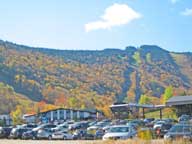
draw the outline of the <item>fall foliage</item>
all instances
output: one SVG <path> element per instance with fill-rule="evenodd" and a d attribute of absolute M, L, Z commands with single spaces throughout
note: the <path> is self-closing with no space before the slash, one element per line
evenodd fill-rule
<path fill-rule="evenodd" d="M 131 102 L 138 102 L 145 103 L 149 101 L 155 104 L 161 104 L 160 99 L 164 99 L 164 103 L 171 95 L 179 95 L 184 93 L 188 95 L 192 93 L 192 78 L 191 74 L 192 70 L 192 53 L 172 53 L 164 50 L 157 46 L 144 45 L 138 48 L 128 47 L 124 50 L 116 49 L 107 49 L 100 51 L 74 51 L 33 48 L 14 44 L 9 42 L 0 41 L 0 109 L 1 113 L 10 113 L 11 111 L 13 117 L 17 117 L 21 113 L 34 113 L 38 111 L 43 111 L 58 107 L 71 108 L 96 108 L 103 111 L 109 117 L 111 113 L 108 106 L 118 101 Z M 171 91 L 169 86 L 172 86 Z"/>

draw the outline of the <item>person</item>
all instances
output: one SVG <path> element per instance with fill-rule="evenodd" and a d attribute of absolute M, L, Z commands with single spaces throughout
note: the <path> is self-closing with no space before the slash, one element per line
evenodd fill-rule
<path fill-rule="evenodd" d="M 158 138 L 162 137 L 160 136 L 161 132 L 161 129 L 159 128 L 156 129 L 156 134 L 157 138 Z"/>

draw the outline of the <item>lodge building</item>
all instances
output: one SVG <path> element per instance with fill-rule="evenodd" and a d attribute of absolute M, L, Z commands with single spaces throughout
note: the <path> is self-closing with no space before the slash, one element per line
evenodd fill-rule
<path fill-rule="evenodd" d="M 172 97 L 166 102 L 166 106 L 171 107 L 175 107 L 177 116 L 181 116 L 183 114 L 192 115 L 192 96 L 174 96 Z"/>
<path fill-rule="evenodd" d="M 140 109 L 142 109 L 142 118 L 145 118 L 145 109 L 152 110 L 159 110 L 159 115 L 160 119 L 161 119 L 163 115 L 162 110 L 163 109 L 167 107 L 170 107 L 175 108 L 177 116 L 179 117 L 183 114 L 192 115 L 192 96 L 174 96 L 167 100 L 167 101 L 165 105 L 156 105 L 150 104 L 148 105 L 144 104 L 130 103 L 114 104 L 110 106 L 110 108 L 115 118 L 128 118 L 128 115 L 131 114 L 133 115 L 134 114 Z M 132 111 L 136 110 L 135 111 L 135 112 Z"/>
<path fill-rule="evenodd" d="M 37 114 L 26 114 L 23 116 L 23 120 L 27 123 L 35 123 L 37 120 L 38 119 L 39 121 L 47 123 L 48 122 L 58 121 L 75 120 L 80 120 L 93 119 L 97 119 L 103 117 L 103 113 L 101 111 L 95 110 L 88 110 L 90 109 L 84 110 L 79 110 L 71 109 L 59 108 L 57 109 L 50 110 L 42 112 L 41 112 Z"/>

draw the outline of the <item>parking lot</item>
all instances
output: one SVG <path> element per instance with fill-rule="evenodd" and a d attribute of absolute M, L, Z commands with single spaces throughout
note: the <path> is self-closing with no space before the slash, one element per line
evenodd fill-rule
<path fill-rule="evenodd" d="M 0 144 L 65 144 L 63 143 L 68 144 L 82 144 L 80 143 L 85 144 L 98 144 L 102 142 L 100 141 L 68 141 L 70 140 L 66 141 L 58 140 L 53 141 L 52 139 L 52 141 L 44 140 L 34 140 L 36 141 L 32 140 L 12 140 L 2 139 L 4 140 L 0 140 Z"/>
<path fill-rule="evenodd" d="M 0 142 L 0 144 L 128 144 L 126 143 L 133 144 L 137 144 L 142 143 L 145 141 L 137 140 L 139 141 L 135 140 L 121 141 L 109 141 L 93 140 L 88 140 L 90 141 L 83 140 L 73 141 L 75 140 L 69 141 L 70 140 L 66 141 L 59 140 L 55 141 L 41 140 L 13 140 L 1 139 Z M 152 144 L 162 144 L 165 142 L 162 139 L 160 140 L 153 140 L 149 142 Z"/>
<path fill-rule="evenodd" d="M 140 119 L 112 119 L 95 120 L 83 121 L 69 121 L 57 123 L 29 124 L 25 124 L 14 126 L 0 127 L 0 144 L 26 144 L 24 143 L 31 144 L 53 144 L 51 143 L 57 144 L 64 143 L 75 144 L 79 144 L 83 143 L 88 144 L 100 144 L 104 143 L 111 144 L 118 143 L 116 144 L 132 143 L 136 144 L 139 143 L 143 143 L 146 141 L 157 144 L 162 143 L 165 141 L 173 141 L 179 139 L 188 141 L 192 142 L 192 117 L 188 115 L 183 115 L 177 120 L 169 118 L 159 119 L 152 118 Z"/>

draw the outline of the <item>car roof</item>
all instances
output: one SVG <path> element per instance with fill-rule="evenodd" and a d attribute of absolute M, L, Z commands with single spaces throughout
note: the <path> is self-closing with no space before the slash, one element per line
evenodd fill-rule
<path fill-rule="evenodd" d="M 113 127 L 132 127 L 128 125 L 113 125 L 115 126 L 110 126 Z"/>

